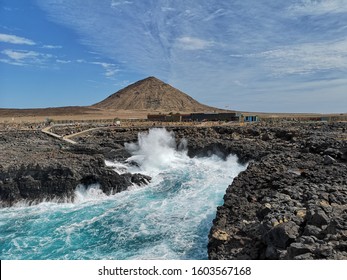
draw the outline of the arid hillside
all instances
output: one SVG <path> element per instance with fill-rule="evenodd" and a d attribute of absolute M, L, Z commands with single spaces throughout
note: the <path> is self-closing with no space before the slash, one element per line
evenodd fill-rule
<path fill-rule="evenodd" d="M 186 94 L 154 77 L 149 77 L 130 85 L 123 89 L 113 94 L 104 100 L 92 106 L 93 108 L 108 109 L 139 110 L 161 111 L 168 112 L 206 112 L 219 111 L 219 109 L 201 104 Z"/>

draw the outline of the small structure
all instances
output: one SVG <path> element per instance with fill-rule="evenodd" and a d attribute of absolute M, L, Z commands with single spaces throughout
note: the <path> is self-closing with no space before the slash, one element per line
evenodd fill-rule
<path fill-rule="evenodd" d="M 238 121 L 240 120 L 240 116 L 236 113 L 198 113 L 186 114 L 182 114 L 176 113 L 178 114 L 171 114 L 167 115 L 163 114 L 148 114 L 147 119 L 151 121 L 174 122 L 184 122 L 195 121 L 199 122 L 208 121 Z"/>
<path fill-rule="evenodd" d="M 257 122 L 259 121 L 259 117 L 256 115 L 251 115 L 247 116 L 244 116 L 244 121 L 247 122 Z"/>
<path fill-rule="evenodd" d="M 181 120 L 179 121 L 186 122 L 191 122 L 192 121 L 191 114 L 181 114 Z"/>
<path fill-rule="evenodd" d="M 162 114 L 148 114 L 147 117 L 148 120 L 153 121 L 158 121 L 163 122 L 161 121 L 166 121 L 166 115 Z"/>
<path fill-rule="evenodd" d="M 236 113 L 192 113 L 191 115 L 191 119 L 194 121 L 239 121 L 239 118 Z"/>
<path fill-rule="evenodd" d="M 321 121 L 324 122 L 329 122 L 330 121 L 330 117 L 328 116 L 323 116 L 325 117 L 321 117 Z"/>
<path fill-rule="evenodd" d="M 173 122 L 180 122 L 182 119 L 180 114 L 178 113 L 174 114 L 170 113 L 169 115 L 166 115 L 166 121 Z"/>

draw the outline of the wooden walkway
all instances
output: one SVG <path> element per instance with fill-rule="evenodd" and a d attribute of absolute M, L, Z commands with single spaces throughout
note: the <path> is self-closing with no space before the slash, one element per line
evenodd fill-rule
<path fill-rule="evenodd" d="M 66 136 L 64 136 L 64 137 L 60 135 L 54 133 L 49 130 L 54 126 L 49 126 L 44 128 L 41 131 L 46 134 L 50 136 L 67 142 L 71 144 L 76 144 L 78 143 L 74 141 L 70 139 L 69 140 L 69 136 L 70 136 L 72 135 Z"/>

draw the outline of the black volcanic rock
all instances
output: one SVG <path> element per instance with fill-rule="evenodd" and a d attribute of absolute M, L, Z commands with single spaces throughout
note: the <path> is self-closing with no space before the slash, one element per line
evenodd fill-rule
<path fill-rule="evenodd" d="M 292 124 L 278 129 L 274 127 L 269 130 L 276 137 L 270 141 L 267 136 L 265 141 L 271 145 L 262 147 L 267 151 L 260 156 L 255 154 L 246 171 L 242 172 L 227 189 L 224 199 L 224 205 L 218 208 L 216 218 L 210 232 L 208 250 L 210 259 L 347 259 L 347 254 L 344 245 L 347 239 L 346 207 L 347 203 L 347 170 L 346 162 L 342 156 L 346 143 L 345 136 L 337 130 L 336 125 L 324 124 L 319 129 L 303 124 Z M 223 231 L 229 237 L 223 241 L 214 233 Z M 257 139 L 257 146 L 261 146 L 262 139 Z M 260 125 L 253 129 L 263 130 Z M 343 127 L 347 124 L 339 124 L 337 127 Z M 248 145 L 244 145 L 244 149 L 249 149 Z M 329 163 L 325 158 L 329 154 Z M 298 139 L 293 142 L 293 136 Z"/>
<path fill-rule="evenodd" d="M 119 174 L 105 165 L 105 159 L 101 152 L 96 147 L 85 145 L 70 145 L 46 136 L 42 132 L 24 131 L 13 131 L 4 133 L 0 139 L 2 148 L 4 152 L 1 156 L 2 164 L 0 167 L 0 206 L 10 206 L 19 201 L 25 200 L 31 203 L 36 203 L 45 200 L 49 200 L 68 201 L 73 200 L 76 187 L 81 184 L 86 186 L 94 184 L 99 184 L 103 192 L 107 194 L 117 193 L 126 189 L 133 184 L 141 185 L 146 184 L 150 181 L 150 177 L 139 174 Z"/>

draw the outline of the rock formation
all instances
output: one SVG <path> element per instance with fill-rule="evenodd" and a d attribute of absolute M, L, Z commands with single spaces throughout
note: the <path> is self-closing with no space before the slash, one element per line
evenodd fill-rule
<path fill-rule="evenodd" d="M 74 197 L 74 192 L 77 186 L 81 184 L 87 186 L 94 184 L 100 184 L 101 189 L 107 194 L 119 192 L 124 190 L 134 184 L 142 185 L 148 183 L 150 177 L 139 174 L 119 174 L 106 166 L 102 149 L 95 149 L 91 146 L 87 147 L 82 145 L 71 145 L 49 137 L 37 131 L 13 131 L 5 133 L 0 136 L 0 144 L 2 151 L 1 155 L 0 176 L 0 206 L 10 206 L 17 202 L 24 200 L 30 203 L 36 203 L 45 200 L 71 201 Z"/>

